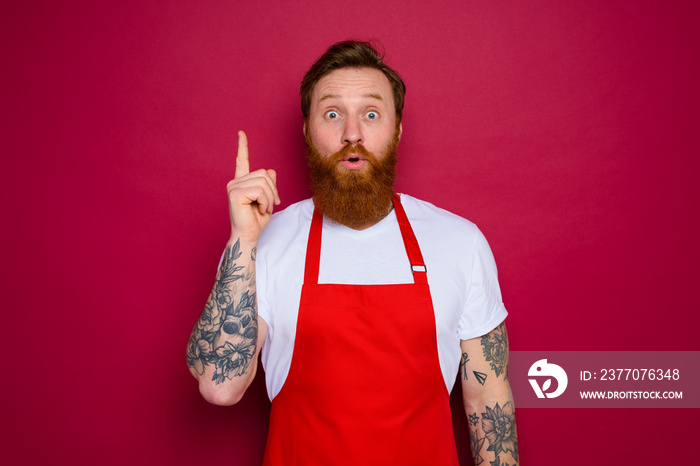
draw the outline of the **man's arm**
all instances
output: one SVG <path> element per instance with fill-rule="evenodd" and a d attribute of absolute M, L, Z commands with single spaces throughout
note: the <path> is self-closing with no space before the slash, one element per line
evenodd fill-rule
<path fill-rule="evenodd" d="M 267 334 L 267 326 L 263 320 L 258 320 L 255 283 L 255 247 L 246 246 L 245 251 L 241 250 L 241 242 L 239 238 L 234 244 L 228 243 L 224 255 L 215 283 L 203 311 L 192 332 L 188 343 L 187 362 L 191 373 L 198 379 L 200 391 L 206 400 L 214 404 L 223 405 L 230 405 L 238 402 L 254 378 L 256 372 L 259 349 Z"/>
<path fill-rule="evenodd" d="M 514 466 L 519 464 L 519 457 L 517 435 L 512 395 L 508 380 L 508 342 L 505 324 L 501 324 L 485 336 L 461 341 L 462 357 L 460 370 L 464 405 L 468 419 L 471 447 L 475 466 L 484 465 Z"/>
<path fill-rule="evenodd" d="M 250 174 L 249 167 L 247 138 L 243 132 L 239 132 L 239 145 L 234 179 L 227 186 L 231 227 L 231 233 L 217 277 L 204 309 L 190 336 L 187 352 L 187 360 L 190 371 L 199 382 L 200 391 L 207 401 L 221 405 L 230 405 L 239 401 L 255 376 L 260 347 L 267 334 L 267 323 L 258 318 L 255 279 L 255 267 L 256 249 L 260 234 L 269 221 L 274 205 L 279 203 L 276 185 L 276 173 L 271 170 L 259 170 Z"/>

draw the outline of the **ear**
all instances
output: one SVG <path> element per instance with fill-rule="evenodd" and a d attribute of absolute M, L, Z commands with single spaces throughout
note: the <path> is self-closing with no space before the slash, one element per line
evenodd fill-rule
<path fill-rule="evenodd" d="M 402 123 L 400 123 L 399 126 L 398 138 L 399 140 L 400 141 L 402 133 Z"/>
<path fill-rule="evenodd" d="M 307 123 L 305 119 L 303 126 L 303 129 L 302 127 L 304 137 L 306 137 Z"/>

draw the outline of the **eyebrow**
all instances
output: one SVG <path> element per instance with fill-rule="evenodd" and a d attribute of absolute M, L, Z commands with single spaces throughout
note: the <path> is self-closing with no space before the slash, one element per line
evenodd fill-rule
<path fill-rule="evenodd" d="M 363 97 L 376 99 L 383 102 L 384 100 L 382 96 L 380 94 L 376 93 L 367 93 L 363 95 Z M 336 94 L 327 94 L 322 96 L 319 100 L 319 102 L 321 102 L 328 99 L 338 98 L 342 97 L 340 95 Z"/>

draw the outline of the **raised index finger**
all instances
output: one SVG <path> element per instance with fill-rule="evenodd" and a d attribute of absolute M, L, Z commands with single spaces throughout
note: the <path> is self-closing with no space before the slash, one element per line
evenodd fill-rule
<path fill-rule="evenodd" d="M 249 164 L 248 143 L 246 134 L 242 131 L 239 131 L 238 134 L 239 137 L 238 142 L 238 150 L 236 160 L 236 165 L 234 179 L 236 179 L 248 174 L 249 172 Z"/>

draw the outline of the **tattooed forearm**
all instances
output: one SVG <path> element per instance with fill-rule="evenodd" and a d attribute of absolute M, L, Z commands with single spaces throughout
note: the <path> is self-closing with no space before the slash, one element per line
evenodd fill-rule
<path fill-rule="evenodd" d="M 489 461 L 492 457 L 495 461 L 490 461 L 490 465 L 509 466 L 518 465 L 519 457 L 517 434 L 513 405 L 509 400 L 501 407 L 498 402 L 492 407 L 486 406 L 480 420 L 476 413 L 469 415 L 469 430 L 474 464 L 479 465 L 485 461 L 484 455 Z M 485 444 L 489 446 L 484 450 L 483 448 Z"/>
<path fill-rule="evenodd" d="M 258 334 L 254 271 L 255 249 L 250 253 L 251 262 L 247 265 L 238 265 L 241 254 L 239 240 L 226 248 L 217 279 L 203 311 L 190 337 L 187 354 L 187 360 L 189 367 L 194 369 L 201 377 L 209 366 L 213 369 L 212 381 L 218 384 L 244 374 L 255 354 Z"/>
<path fill-rule="evenodd" d="M 461 345 L 462 355 L 461 362 L 462 378 L 461 382 L 464 405 L 468 420 L 469 435 L 474 464 L 484 466 L 516 466 L 519 461 L 519 455 L 512 395 L 507 379 L 508 371 L 508 339 L 505 325 L 502 323 L 489 333 L 479 338 L 463 341 Z"/>
<path fill-rule="evenodd" d="M 507 380 L 508 374 L 507 366 L 508 346 L 508 339 L 504 323 L 501 323 L 498 327 L 488 334 L 481 337 L 481 343 L 485 360 L 490 363 L 491 368 L 495 373 L 497 378 L 504 373 L 504 380 Z"/>

